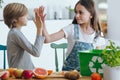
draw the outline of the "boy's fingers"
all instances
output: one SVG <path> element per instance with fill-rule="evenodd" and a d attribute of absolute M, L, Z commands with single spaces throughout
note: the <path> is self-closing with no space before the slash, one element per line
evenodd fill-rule
<path fill-rule="evenodd" d="M 36 8 L 35 7 L 34 11 L 39 17 L 39 10 L 40 9 Z"/>

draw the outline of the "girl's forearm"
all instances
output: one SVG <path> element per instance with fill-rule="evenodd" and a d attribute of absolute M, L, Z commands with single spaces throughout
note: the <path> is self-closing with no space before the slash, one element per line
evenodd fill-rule
<path fill-rule="evenodd" d="M 43 35 L 45 38 L 44 43 L 49 43 L 50 37 L 48 32 L 45 26 L 45 24 L 43 30 Z"/>

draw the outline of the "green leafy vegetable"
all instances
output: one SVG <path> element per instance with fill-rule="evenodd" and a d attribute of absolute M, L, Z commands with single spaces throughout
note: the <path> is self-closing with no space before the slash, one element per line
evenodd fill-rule
<path fill-rule="evenodd" d="M 110 44 L 111 45 L 106 46 L 104 50 L 103 48 L 102 55 L 102 59 L 103 59 L 105 64 L 112 67 L 119 66 L 120 66 L 120 46 L 116 46 L 115 43 L 109 40 Z"/>

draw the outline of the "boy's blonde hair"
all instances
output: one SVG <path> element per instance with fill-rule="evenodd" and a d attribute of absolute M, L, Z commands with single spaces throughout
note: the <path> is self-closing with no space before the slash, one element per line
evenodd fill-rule
<path fill-rule="evenodd" d="M 10 28 L 16 27 L 14 24 L 16 23 L 15 18 L 17 21 L 18 18 L 23 16 L 27 14 L 28 13 L 28 9 L 27 8 L 24 4 L 20 3 L 8 3 L 10 4 L 6 5 L 3 11 L 4 23 Z"/>

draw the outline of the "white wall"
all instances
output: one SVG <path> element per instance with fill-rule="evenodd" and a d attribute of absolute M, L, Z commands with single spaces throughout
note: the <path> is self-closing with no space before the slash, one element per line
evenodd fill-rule
<path fill-rule="evenodd" d="M 68 13 L 68 9 L 66 7 L 72 6 L 70 7 L 74 8 L 75 3 L 79 0 L 70 0 L 72 1 L 66 0 L 2 0 L 5 2 L 3 3 L 2 4 L 2 9 L 4 8 L 4 5 L 5 7 L 8 3 L 17 2 L 22 3 L 26 5 L 30 12 L 31 17 L 34 13 L 33 14 L 33 9 L 42 5 L 45 7 L 45 11 L 47 15 L 47 17 L 45 18 L 52 19 L 53 19 L 54 13 L 55 12 L 57 12 L 57 14 L 60 18 L 62 14 L 62 17 L 66 18 L 64 19 L 68 18 L 69 14 Z M 2 11 L 0 8 L 0 17 L 2 17 L 2 12 L 1 14 Z"/>
<path fill-rule="evenodd" d="M 74 6 L 74 4 L 79 0 L 70 0 L 72 1 L 66 0 L 2 0 L 5 2 L 2 4 L 4 8 L 4 5 L 8 4 L 6 3 L 17 2 L 24 3 L 28 8 L 39 7 L 40 5 L 44 5 L 47 6 L 45 5 L 52 6 L 57 5 L 70 6 L 68 5 Z"/>
<path fill-rule="evenodd" d="M 120 10 L 119 9 L 120 5 L 120 1 L 118 0 L 108 0 L 108 8 L 107 12 L 108 16 L 108 32 L 107 36 L 108 38 L 120 41 Z"/>

